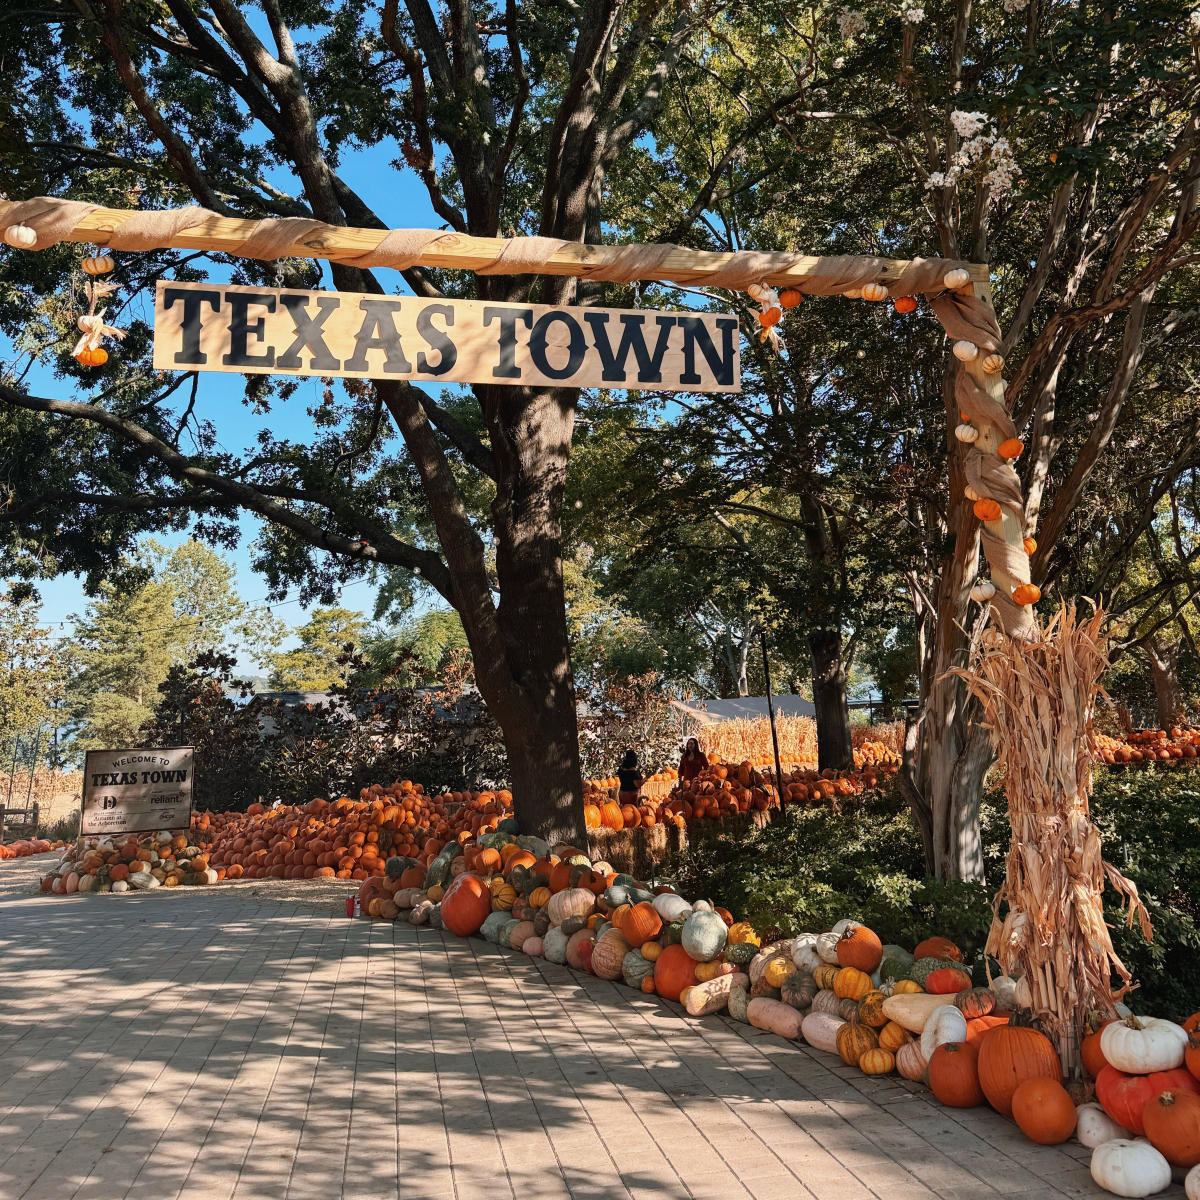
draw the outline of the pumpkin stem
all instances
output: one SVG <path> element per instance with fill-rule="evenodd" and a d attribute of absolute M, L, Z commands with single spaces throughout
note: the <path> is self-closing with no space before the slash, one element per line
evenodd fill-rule
<path fill-rule="evenodd" d="M 1143 1030 L 1145 1027 L 1141 1020 L 1134 1014 L 1130 1014 L 1123 1023 L 1128 1027 L 1137 1030 Z"/>

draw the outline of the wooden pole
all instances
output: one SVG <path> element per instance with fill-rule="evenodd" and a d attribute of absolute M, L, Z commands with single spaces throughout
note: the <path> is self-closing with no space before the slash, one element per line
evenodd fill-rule
<path fill-rule="evenodd" d="M 389 230 L 325 225 L 282 250 L 280 257 L 337 259 L 369 253 L 379 247 Z M 420 266 L 456 269 L 475 269 L 493 262 L 506 243 L 506 239 L 477 237 L 451 232 L 443 234 L 419 259 Z M 171 237 L 172 248 L 204 250 L 237 255 L 258 224 L 256 220 L 214 216 Z M 645 270 L 640 277 L 650 280 L 668 280 L 682 273 L 717 270 L 738 259 L 737 253 L 719 253 L 673 247 L 659 267 Z M 539 275 L 578 276 L 597 263 L 609 247 L 571 243 L 555 251 L 536 268 Z M 130 210 L 98 208 L 81 218 L 64 240 L 105 246 L 116 228 L 135 214 Z M 789 269 L 765 276 L 765 281 L 775 286 L 800 285 L 820 268 L 822 257 L 804 255 Z M 898 277 L 909 265 L 909 260 L 883 260 L 877 277 L 884 284 Z M 985 283 L 989 276 L 986 264 L 971 264 L 965 267 L 973 280 Z M 0 230 L 8 225 L 7 215 L 16 202 L 0 200 Z"/>
<path fill-rule="evenodd" d="M 765 633 L 760 632 L 760 642 L 763 661 L 766 695 L 776 770 L 776 783 L 780 812 L 783 807 L 783 799 L 782 790 L 783 784 L 781 762 L 773 704 L 771 682 Z"/>
<path fill-rule="evenodd" d="M 1029 560 L 1024 548 L 1024 529 L 1022 521 L 1007 507 L 1002 505 L 1000 518 L 986 524 L 987 530 L 1018 552 L 1023 573 L 1020 578 L 1010 573 L 1005 562 L 989 559 L 991 579 L 998 592 L 1010 597 L 1017 585 L 1030 583 Z M 962 365 L 969 374 L 985 387 L 990 397 L 1003 405 L 1005 401 L 1005 385 L 1001 373 L 987 373 L 983 367 L 984 351 L 973 360 Z M 1003 436 L 991 422 L 981 422 L 977 426 L 980 432 L 974 447 L 986 454 L 995 454 Z M 1020 606 L 1015 626 L 1006 630 L 1012 636 L 1029 636 L 1035 628 L 1034 613 L 1031 605 Z M 991 292 L 989 283 L 974 281 L 973 288 L 975 295 L 991 305 Z M 988 539 L 984 537 L 981 541 L 985 558 L 988 551 Z"/>

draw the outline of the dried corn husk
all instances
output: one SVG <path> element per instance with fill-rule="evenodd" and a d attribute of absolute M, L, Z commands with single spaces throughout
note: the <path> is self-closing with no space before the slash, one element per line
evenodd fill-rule
<path fill-rule="evenodd" d="M 994 918 L 986 949 L 1008 976 L 1025 975 L 1034 1011 L 1043 1029 L 1056 1042 L 1067 1078 L 1079 1075 L 1079 1045 L 1089 1012 L 1097 1009 L 1112 1015 L 1115 1002 L 1133 986 L 1131 976 L 1114 949 L 1103 915 L 1102 895 L 1106 880 L 1126 899 L 1128 925 L 1137 919 L 1148 941 L 1152 936 L 1148 914 L 1133 884 L 1102 858 L 1099 836 L 1088 814 L 1094 743 L 1092 717 L 1106 660 L 1102 610 L 1080 622 L 1073 605 L 1064 605 L 1045 627 L 1038 625 L 1032 638 L 1013 639 L 993 629 L 983 638 L 974 669 L 957 671 L 980 701 L 1004 772 L 1012 835 L 1004 883 L 994 902 Z"/>

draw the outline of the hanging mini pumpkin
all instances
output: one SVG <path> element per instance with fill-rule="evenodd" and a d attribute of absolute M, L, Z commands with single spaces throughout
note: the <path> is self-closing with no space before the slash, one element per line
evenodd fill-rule
<path fill-rule="evenodd" d="M 1031 555 L 1037 550 L 1037 543 L 1035 539 L 1031 537 L 1027 537 L 1023 539 L 1023 547 L 1027 555 Z"/>
<path fill-rule="evenodd" d="M 964 269 L 958 268 L 950 271 L 945 274 L 943 278 L 944 287 L 948 289 L 953 290 L 963 287 L 970 282 L 970 276 L 968 271 Z"/>
<path fill-rule="evenodd" d="M 6 228 L 3 235 L 3 241 L 14 248 L 28 249 L 33 247 L 37 241 L 37 234 L 35 230 L 22 224 L 14 224 Z"/>
<path fill-rule="evenodd" d="M 902 296 L 895 299 L 893 303 L 894 309 L 897 313 L 904 314 L 908 314 L 914 312 L 917 307 L 917 301 L 915 297 L 909 296 Z"/>
<path fill-rule="evenodd" d="M 95 348 L 83 348 L 75 356 L 82 366 L 103 366 L 108 360 L 108 352 L 101 347 Z"/>
<path fill-rule="evenodd" d="M 1007 459 L 1015 459 L 1019 457 L 1024 449 L 1023 443 L 1018 438 L 1010 438 L 1001 442 L 997 448 L 997 452 L 1000 457 Z"/>
<path fill-rule="evenodd" d="M 984 371 L 989 374 L 998 374 L 1003 370 L 1004 364 L 1004 360 L 1003 356 L 997 353 L 989 353 L 983 359 L 982 364 Z"/>
<path fill-rule="evenodd" d="M 959 340 L 954 343 L 953 352 L 956 358 L 965 363 L 973 361 L 977 357 L 979 352 L 976 344 L 966 340 Z"/>
<path fill-rule="evenodd" d="M 106 254 L 84 258 L 81 265 L 84 272 L 89 275 L 94 276 L 110 273 L 115 266 L 114 259 Z"/>
<path fill-rule="evenodd" d="M 999 520 L 1002 514 L 1001 506 L 994 499 L 987 498 L 976 501 L 973 507 L 973 511 L 977 519 L 983 522 L 989 522 Z"/>
<path fill-rule="evenodd" d="M 974 502 L 983 498 L 974 487 L 968 484 L 964 488 L 964 495 L 967 500 Z"/>
<path fill-rule="evenodd" d="M 886 286 L 880 283 L 873 282 L 864 285 L 861 291 L 862 299 L 870 301 L 881 301 L 887 298 L 888 290 Z"/>
<path fill-rule="evenodd" d="M 790 309 L 799 306 L 802 301 L 802 295 L 796 288 L 785 288 L 779 294 L 779 298 L 780 304 L 783 309 Z"/>
<path fill-rule="evenodd" d="M 968 422 L 962 423 L 955 427 L 954 434 L 956 439 L 960 442 L 970 444 L 976 442 L 979 436 L 979 430 L 973 425 Z"/>
<path fill-rule="evenodd" d="M 1040 588 L 1033 584 L 1019 584 L 1013 591 L 1012 597 L 1015 603 L 1020 606 L 1037 604 L 1041 597 Z"/>
<path fill-rule="evenodd" d="M 989 601 L 995 594 L 996 588 L 989 580 L 981 580 L 971 587 L 970 598 L 977 603 L 983 603 Z"/>

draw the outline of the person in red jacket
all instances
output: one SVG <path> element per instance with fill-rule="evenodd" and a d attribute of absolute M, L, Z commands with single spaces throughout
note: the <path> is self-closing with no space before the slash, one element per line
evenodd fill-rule
<path fill-rule="evenodd" d="M 707 759 L 696 738 L 690 738 L 687 742 L 679 766 L 679 779 L 685 784 L 693 781 L 707 763 Z"/>

